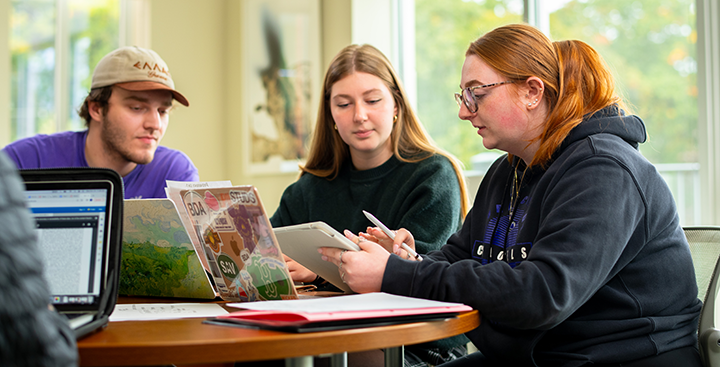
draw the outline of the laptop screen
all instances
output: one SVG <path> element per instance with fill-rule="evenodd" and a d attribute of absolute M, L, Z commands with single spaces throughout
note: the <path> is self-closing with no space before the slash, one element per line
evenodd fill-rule
<path fill-rule="evenodd" d="M 48 281 L 51 297 L 50 302 L 61 311 L 90 309 L 96 311 L 102 290 L 107 254 L 105 247 L 108 231 L 112 187 L 108 182 L 100 181 L 87 182 L 81 181 L 62 182 L 26 183 L 26 202 L 35 220 L 39 247 L 42 254 L 45 277 Z"/>

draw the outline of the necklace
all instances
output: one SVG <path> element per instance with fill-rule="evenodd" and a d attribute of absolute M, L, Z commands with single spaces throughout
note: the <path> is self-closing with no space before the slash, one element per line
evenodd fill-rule
<path fill-rule="evenodd" d="M 508 217 L 510 224 L 510 229 L 514 228 L 516 224 L 513 219 L 513 217 L 516 207 L 517 201 L 519 197 L 519 192 L 526 173 L 528 167 L 525 168 L 521 177 L 520 181 L 518 183 L 517 166 L 514 170 L 513 182 L 511 186 L 510 195 L 509 213 Z"/>

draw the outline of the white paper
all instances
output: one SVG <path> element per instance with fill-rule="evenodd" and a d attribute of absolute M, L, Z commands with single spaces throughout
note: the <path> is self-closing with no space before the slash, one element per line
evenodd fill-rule
<path fill-rule="evenodd" d="M 217 181 L 195 182 L 178 181 L 166 180 L 166 185 L 165 189 L 166 195 L 169 199 L 171 191 L 178 191 L 186 189 L 207 188 L 215 188 L 232 186 L 231 180 Z"/>
<path fill-rule="evenodd" d="M 382 310 L 395 309 L 413 309 L 435 307 L 457 306 L 463 304 L 459 303 L 442 302 L 424 299 L 401 296 L 379 292 L 373 293 L 347 295 L 307 299 L 272 301 L 237 303 L 228 303 L 227 306 L 238 308 L 255 310 L 305 312 L 311 313 L 350 311 Z"/>
<path fill-rule="evenodd" d="M 214 317 L 229 313 L 218 304 L 214 303 L 148 303 L 146 304 L 117 304 L 109 318 L 110 322 L 121 321 L 138 321 L 157 320 L 187 318 L 201 318 Z"/>

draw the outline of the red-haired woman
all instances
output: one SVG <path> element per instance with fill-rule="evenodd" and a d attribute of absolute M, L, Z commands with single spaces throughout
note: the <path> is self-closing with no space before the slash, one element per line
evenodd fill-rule
<path fill-rule="evenodd" d="M 357 292 L 379 291 L 445 301 L 462 302 L 480 311 L 482 326 L 466 334 L 481 351 L 447 364 L 451 365 L 510 366 L 700 366 L 696 332 L 701 307 L 690 253 L 670 190 L 654 166 L 643 157 L 637 148 L 647 137 L 642 119 L 629 114 L 615 90 L 613 79 L 600 55 L 581 41 L 553 42 L 532 26 L 515 24 L 497 28 L 474 41 L 466 52 L 458 95 L 459 117 L 472 123 L 487 149 L 501 149 L 508 154 L 495 162 L 484 178 L 463 227 L 438 251 L 431 252 L 420 262 L 408 259 L 398 243 L 415 244 L 408 230 L 399 230 L 393 245 L 395 254 L 389 254 L 373 241 L 359 241 L 364 251 L 344 254 L 341 267 L 346 283 Z M 340 265 L 339 249 L 322 249 L 326 259 Z M 388 243 L 381 231 L 373 229 L 371 239 Z"/>

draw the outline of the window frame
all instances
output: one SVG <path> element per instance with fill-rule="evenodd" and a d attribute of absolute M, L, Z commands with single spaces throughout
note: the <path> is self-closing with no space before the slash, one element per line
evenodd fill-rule
<path fill-rule="evenodd" d="M 720 182 L 720 4 L 715 0 L 696 0 L 697 28 L 697 51 L 698 105 L 699 111 L 698 132 L 700 173 L 701 179 L 701 196 L 707 199 L 702 201 L 709 204 L 703 205 L 701 211 L 702 215 L 701 220 L 702 224 L 716 225 L 720 224 L 720 187 L 717 187 Z"/>
<path fill-rule="evenodd" d="M 63 92 L 69 88 L 69 41 L 69 27 L 68 0 L 55 0 L 55 6 L 57 10 L 55 29 L 55 41 L 56 59 L 54 75 L 54 103 L 56 107 L 54 111 L 54 131 L 62 131 L 66 125 L 66 118 L 70 115 L 69 94 Z M 119 46 L 134 45 L 150 49 L 150 0 L 120 0 L 119 41 Z M 7 112 L 0 115 L 0 146 L 4 146 L 11 142 L 11 126 L 12 122 L 10 116 L 11 105 L 10 84 L 0 90 L 0 110 Z M 0 60 L 0 80 L 11 80 L 11 70 L 10 57 Z M 0 33 L 0 47 L 10 50 L 10 27 L 3 27 Z M 12 1 L 0 1 L 0 16 L 9 19 L 12 12 Z"/>

